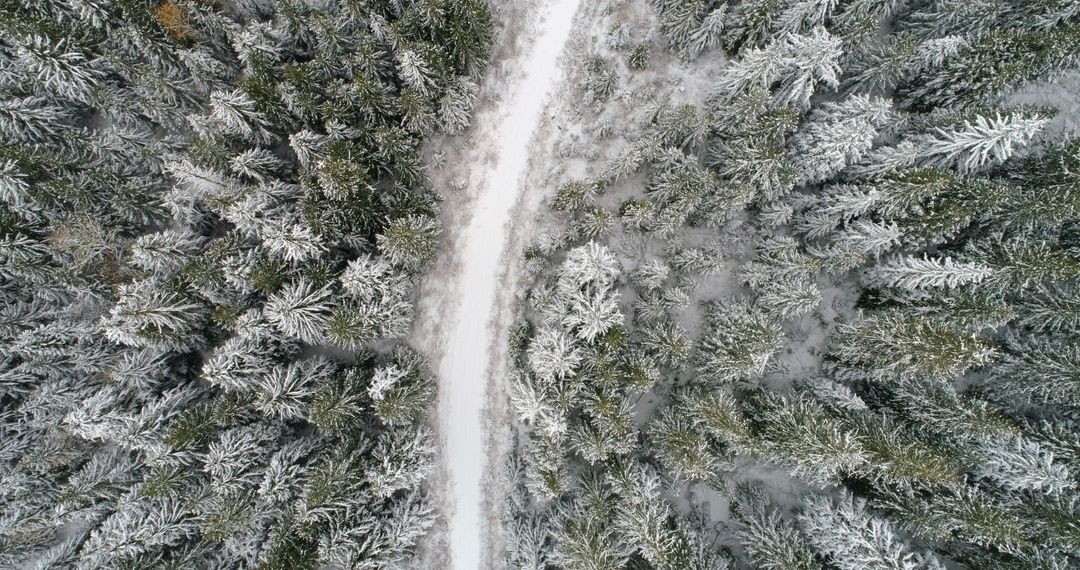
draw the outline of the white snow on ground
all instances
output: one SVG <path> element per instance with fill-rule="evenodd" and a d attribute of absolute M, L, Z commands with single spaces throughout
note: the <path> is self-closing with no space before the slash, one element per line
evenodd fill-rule
<path fill-rule="evenodd" d="M 560 76 L 559 57 L 568 38 L 572 21 L 580 0 L 550 0 L 544 11 L 544 23 L 533 45 L 520 52 L 522 59 L 514 66 L 524 71 L 520 81 L 512 85 L 501 101 L 501 121 L 489 140 L 497 157 L 480 164 L 469 174 L 469 186 L 480 190 L 472 205 L 471 218 L 462 236 L 458 236 L 460 265 L 451 278 L 458 281 L 450 287 L 460 293 L 444 311 L 452 325 L 440 331 L 445 337 L 437 368 L 440 381 L 439 423 L 445 443 L 444 456 L 448 468 L 451 511 L 448 518 L 451 568 L 459 570 L 477 570 L 481 567 L 488 514 L 482 513 L 483 495 L 482 484 L 486 460 L 482 416 L 486 400 L 493 335 L 489 324 L 495 308 L 499 270 L 508 236 L 508 223 L 519 195 L 523 175 L 527 168 L 529 142 L 540 121 L 542 109 L 552 87 Z"/>

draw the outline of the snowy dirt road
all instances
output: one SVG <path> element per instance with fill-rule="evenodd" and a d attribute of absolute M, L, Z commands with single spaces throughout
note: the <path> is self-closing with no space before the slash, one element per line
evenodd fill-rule
<path fill-rule="evenodd" d="M 491 324 L 499 291 L 498 281 L 510 232 L 509 226 L 529 160 L 529 143 L 540 122 L 542 111 L 555 83 L 561 78 L 560 59 L 580 0 L 546 0 L 540 7 L 539 16 L 542 20 L 532 40 L 518 50 L 516 60 L 501 62 L 518 72 L 492 108 L 477 115 L 472 135 L 459 142 L 484 147 L 465 155 L 475 157 L 476 164 L 458 165 L 459 173 L 464 166 L 468 189 L 477 193 L 468 206 L 467 221 L 459 227 L 460 235 L 451 236 L 457 261 L 450 273 L 441 275 L 443 290 L 455 292 L 441 300 L 440 312 L 445 324 L 434 331 L 440 348 L 436 364 L 440 391 L 438 421 L 443 447 L 445 486 L 441 491 L 447 493 L 449 568 L 456 570 L 479 570 L 484 563 L 490 513 L 484 513 L 484 476 L 487 471 L 483 414 L 489 394 L 491 351 L 503 349 L 492 342 L 498 335 Z"/>

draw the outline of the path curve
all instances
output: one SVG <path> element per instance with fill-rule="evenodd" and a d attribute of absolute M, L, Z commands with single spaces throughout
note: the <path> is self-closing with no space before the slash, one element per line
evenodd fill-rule
<path fill-rule="evenodd" d="M 469 174 L 469 184 L 479 192 L 471 205 L 470 219 L 458 241 L 462 245 L 458 253 L 461 263 L 449 286 L 460 294 L 443 313 L 450 325 L 442 329 L 445 338 L 437 369 L 440 383 L 439 420 L 449 481 L 447 491 L 450 495 L 449 544 L 453 570 L 479 570 L 482 564 L 488 516 L 481 512 L 484 497 L 483 480 L 486 465 L 483 417 L 490 377 L 490 350 L 496 350 L 491 322 L 496 308 L 498 274 L 510 233 L 509 222 L 520 193 L 529 160 L 529 143 L 540 123 L 543 110 L 551 91 L 561 77 L 560 61 L 580 0 L 548 0 L 542 11 L 539 32 L 512 66 L 522 74 L 498 103 L 499 111 L 488 116 L 499 117 L 500 124 L 488 131 L 494 135 L 483 143 L 492 146 L 496 158 L 476 165 Z"/>

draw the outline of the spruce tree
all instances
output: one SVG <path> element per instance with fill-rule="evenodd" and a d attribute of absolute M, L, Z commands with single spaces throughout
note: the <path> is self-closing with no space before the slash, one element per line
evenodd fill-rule
<path fill-rule="evenodd" d="M 892 377 L 903 379 L 930 378 L 945 380 L 956 378 L 973 367 L 987 364 L 995 358 L 997 350 L 977 336 L 945 324 L 918 320 L 894 314 L 882 313 L 839 328 L 832 353 L 841 365 L 858 369 L 872 377 L 886 379 Z"/>
<path fill-rule="evenodd" d="M 1046 30 L 997 30 L 984 34 L 954 55 L 944 58 L 940 64 L 921 70 L 900 86 L 900 95 L 906 104 L 918 109 L 980 105 L 985 104 L 1026 82 L 1041 79 L 1049 79 L 1076 65 L 1080 52 L 1076 49 L 1079 29 L 1072 26 Z"/>

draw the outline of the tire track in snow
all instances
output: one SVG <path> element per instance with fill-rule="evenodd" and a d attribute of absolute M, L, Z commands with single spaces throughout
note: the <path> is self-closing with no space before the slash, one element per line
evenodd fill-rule
<path fill-rule="evenodd" d="M 447 307 L 445 314 L 453 324 L 445 328 L 444 349 L 437 368 L 440 381 L 439 423 L 445 445 L 443 449 L 449 478 L 447 491 L 450 495 L 449 540 L 453 570 L 480 570 L 485 544 L 487 514 L 481 512 L 484 495 L 482 485 L 486 462 L 483 418 L 489 380 L 490 351 L 503 349 L 491 345 L 495 334 L 490 325 L 495 308 L 500 262 L 509 237 L 509 222 L 520 192 L 529 159 L 529 143 L 540 122 L 542 112 L 552 89 L 560 77 L 559 57 L 567 41 L 580 0 L 548 0 L 539 33 L 522 55 L 517 66 L 523 76 L 500 101 L 500 124 L 494 129 L 495 137 L 485 142 L 496 149 L 496 160 L 478 165 L 469 178 L 480 191 L 472 205 L 471 218 L 460 241 L 463 245 L 459 252 L 461 263 L 453 289 L 461 292 L 455 307 Z"/>

